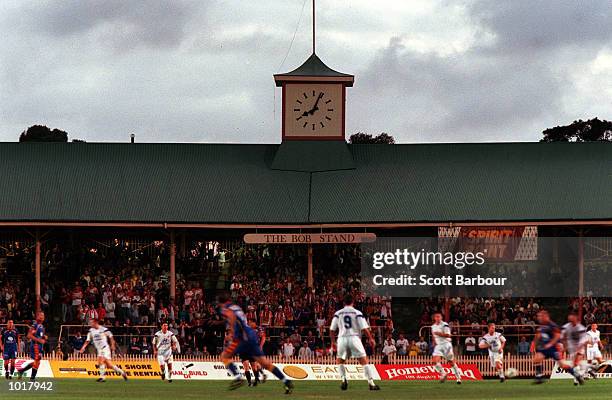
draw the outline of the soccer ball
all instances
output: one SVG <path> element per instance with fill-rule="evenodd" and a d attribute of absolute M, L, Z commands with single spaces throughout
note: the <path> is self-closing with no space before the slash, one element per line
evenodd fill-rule
<path fill-rule="evenodd" d="M 513 378 L 517 376 L 518 376 L 518 370 L 514 368 L 508 368 L 505 372 L 505 376 L 508 378 Z"/>

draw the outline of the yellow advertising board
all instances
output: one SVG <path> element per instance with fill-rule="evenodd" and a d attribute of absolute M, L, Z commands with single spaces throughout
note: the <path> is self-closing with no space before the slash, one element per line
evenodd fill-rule
<path fill-rule="evenodd" d="M 96 361 L 61 361 L 51 360 L 50 363 L 54 378 L 76 378 L 99 377 L 99 372 Z M 128 361 L 124 362 L 117 360 L 113 363 L 127 373 L 128 378 L 143 379 L 160 379 L 160 373 L 158 364 L 154 361 Z M 113 379 L 122 379 L 115 371 L 106 369 L 106 378 Z"/>

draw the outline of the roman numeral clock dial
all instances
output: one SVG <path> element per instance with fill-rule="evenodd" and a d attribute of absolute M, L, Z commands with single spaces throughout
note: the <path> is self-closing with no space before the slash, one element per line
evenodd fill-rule
<path fill-rule="evenodd" d="M 334 110 L 333 100 L 322 91 L 313 90 L 308 92 L 303 92 L 301 98 L 295 99 L 295 106 L 293 109 L 295 120 L 300 123 L 303 129 L 309 129 L 313 131 L 323 128 L 332 121 Z"/>

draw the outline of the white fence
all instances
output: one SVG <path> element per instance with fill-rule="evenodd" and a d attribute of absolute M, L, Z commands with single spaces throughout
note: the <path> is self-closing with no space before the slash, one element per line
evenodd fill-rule
<path fill-rule="evenodd" d="M 516 368 L 519 372 L 519 376 L 524 377 L 532 377 L 535 373 L 535 369 L 533 364 L 531 355 L 506 355 L 504 358 L 504 364 L 505 368 Z M 494 377 L 496 374 L 490 363 L 488 356 L 475 355 L 473 356 L 458 356 L 456 359 L 458 363 L 467 364 L 476 364 L 484 377 Z M 334 356 L 315 357 L 308 359 L 303 359 L 295 357 L 287 358 L 280 356 L 270 356 L 269 358 L 276 363 L 324 364 L 322 365 L 335 364 L 335 360 Z M 391 364 L 431 364 L 431 357 L 422 356 L 412 357 L 397 356 L 388 362 Z M 218 362 L 220 357 L 211 355 L 193 356 L 175 355 L 175 361 L 187 361 Z M 154 359 L 152 355 L 117 355 L 116 359 L 126 362 L 133 361 L 150 361 Z M 68 359 L 78 361 L 93 361 L 97 359 L 95 354 L 68 354 Z M 547 360 L 545 363 L 545 373 L 551 373 L 554 364 L 554 360 Z M 60 353 L 54 353 L 44 358 L 54 360 L 60 360 L 65 356 Z M 375 364 L 380 364 L 383 359 L 379 356 L 370 357 L 370 361 Z M 610 359 L 612 355 L 606 354 L 603 358 Z M 348 363 L 354 363 L 357 361 L 352 360 Z"/>

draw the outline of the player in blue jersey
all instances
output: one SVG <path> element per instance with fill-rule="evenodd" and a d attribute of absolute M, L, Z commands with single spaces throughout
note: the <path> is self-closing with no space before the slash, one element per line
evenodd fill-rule
<path fill-rule="evenodd" d="M 225 348 L 221 355 L 221 360 L 235 378 L 230 386 L 230 390 L 236 389 L 245 384 L 244 379 L 236 366 L 233 362 L 233 357 L 238 354 L 247 359 L 253 359 L 283 382 L 286 394 L 291 393 L 294 385 L 279 369 L 266 358 L 261 348 L 257 332 L 249 326 L 247 319 L 242 309 L 230 301 L 230 297 L 226 294 L 218 295 L 218 301 L 221 313 L 226 321 L 229 336 L 232 340 L 229 345 Z"/>
<path fill-rule="evenodd" d="M 242 362 L 244 370 L 244 374 L 248 383 L 249 387 L 258 385 L 260 381 L 260 375 L 264 376 L 264 381 L 266 376 L 261 370 L 261 365 L 251 356 L 247 354 L 240 353 L 239 356 Z M 258 328 L 254 321 L 249 322 L 249 326 L 256 332 L 258 340 L 259 345 L 262 350 L 266 339 L 264 330 Z"/>
<path fill-rule="evenodd" d="M 2 331 L 0 338 L 0 350 L 2 351 L 4 364 L 5 376 L 6 379 L 11 379 L 15 371 L 15 364 L 19 342 L 19 337 L 13 321 L 9 320 L 7 323 L 7 327 Z"/>
<path fill-rule="evenodd" d="M 18 370 L 18 378 L 21 378 L 26 370 L 32 369 L 30 380 L 35 381 L 42 356 L 43 351 L 43 347 L 47 340 L 43 323 L 46 315 L 42 312 L 37 312 L 35 321 L 33 325 L 29 330 L 27 337 L 30 341 L 30 356 L 33 361 L 29 363 L 25 366 Z"/>
<path fill-rule="evenodd" d="M 547 359 L 554 359 L 560 367 L 566 370 L 575 377 L 579 384 L 583 384 L 584 380 L 577 368 L 575 370 L 572 365 L 563 360 L 561 356 L 561 331 L 558 325 L 551 320 L 548 311 L 542 310 L 537 313 L 537 318 L 539 325 L 535 338 L 535 353 L 533 361 L 536 369 L 536 378 L 535 383 L 539 384 L 544 382 L 543 371 L 543 361 Z"/>

